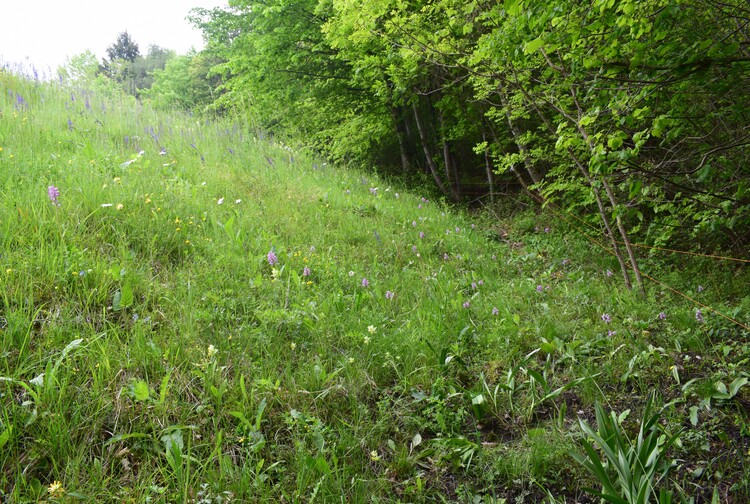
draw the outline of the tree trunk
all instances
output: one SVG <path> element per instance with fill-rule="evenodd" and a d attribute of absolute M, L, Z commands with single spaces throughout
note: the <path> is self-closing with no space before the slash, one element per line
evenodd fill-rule
<path fill-rule="evenodd" d="M 531 198 L 540 203 L 544 203 L 544 200 L 541 196 L 530 189 L 530 185 L 524 178 L 520 171 L 514 168 L 516 167 L 511 167 L 510 170 L 513 175 L 514 175 L 521 185 Z M 500 144 L 499 140 L 495 131 L 490 124 L 490 132 L 492 136 L 495 143 Z"/>
<path fill-rule="evenodd" d="M 490 200 L 490 203 L 493 207 L 495 202 L 494 193 L 494 188 L 493 171 L 491 166 L 491 162 L 489 154 L 489 150 L 486 138 L 486 134 L 483 127 L 482 135 L 485 146 L 484 153 L 486 172 L 487 176 Z"/>
<path fill-rule="evenodd" d="M 641 294 L 645 296 L 645 290 L 641 274 L 634 251 L 627 232 L 621 218 L 618 214 L 616 217 L 616 223 L 629 257 L 630 263 L 633 269 L 637 285 Z M 605 178 L 602 178 L 602 184 L 607 194 L 613 209 L 614 210 L 616 206 L 616 200 L 613 192 L 609 184 Z"/>
<path fill-rule="evenodd" d="M 411 169 L 411 160 L 408 152 L 407 143 L 407 137 L 408 131 L 399 108 L 395 107 L 391 107 L 390 110 L 397 136 L 400 152 L 401 163 L 403 172 L 405 175 L 409 173 Z"/>
<path fill-rule="evenodd" d="M 413 109 L 415 122 L 419 133 L 421 143 L 425 156 L 427 165 L 436 183 L 443 194 L 450 196 L 450 193 L 440 177 L 431 154 L 426 136 L 418 109 L 416 104 L 414 104 Z"/>
<path fill-rule="evenodd" d="M 571 148 L 567 148 L 569 153 L 592 189 L 594 193 L 600 213 L 602 219 L 610 239 L 613 249 L 615 255 L 621 268 L 625 284 L 628 289 L 632 289 L 632 283 L 627 268 L 618 243 L 616 239 L 602 200 L 599 189 L 596 186 L 588 170 L 573 152 Z"/>
<path fill-rule="evenodd" d="M 438 119 L 440 126 L 446 177 L 447 180 L 450 185 L 451 196 L 454 201 L 460 201 L 460 182 L 457 169 L 450 148 L 450 144 L 447 140 L 445 134 L 444 120 L 442 111 L 438 110 Z"/>

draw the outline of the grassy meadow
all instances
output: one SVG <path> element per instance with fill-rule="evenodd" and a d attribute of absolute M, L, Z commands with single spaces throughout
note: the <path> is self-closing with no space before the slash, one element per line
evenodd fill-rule
<path fill-rule="evenodd" d="M 497 208 L 476 212 L 453 208 L 369 172 L 339 169 L 278 143 L 252 135 L 246 124 L 155 112 L 131 98 L 0 74 L 0 502 L 467 502 L 599 502 L 587 487 L 632 502 L 657 502 L 659 489 L 674 502 L 748 502 L 750 498 L 749 274 L 744 263 L 642 250 L 643 271 L 701 304 L 690 301 L 650 282 L 645 298 L 625 289 L 614 258 L 591 243 L 557 214 L 510 195 Z"/>

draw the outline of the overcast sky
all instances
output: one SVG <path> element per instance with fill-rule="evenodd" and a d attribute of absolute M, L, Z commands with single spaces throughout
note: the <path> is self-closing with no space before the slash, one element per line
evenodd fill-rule
<path fill-rule="evenodd" d="M 50 68 L 53 75 L 58 65 L 65 64 L 66 58 L 91 49 L 99 59 L 106 56 L 106 48 L 115 42 L 120 32 L 127 31 L 139 46 L 141 54 L 145 55 L 149 45 L 155 44 L 184 55 L 192 46 L 199 50 L 203 47 L 201 32 L 195 29 L 185 18 L 193 7 L 210 8 L 227 5 L 227 0 L 72 0 L 3 0 L 0 10 L 0 63 L 24 63 L 27 68 L 32 64 L 41 71 Z"/>

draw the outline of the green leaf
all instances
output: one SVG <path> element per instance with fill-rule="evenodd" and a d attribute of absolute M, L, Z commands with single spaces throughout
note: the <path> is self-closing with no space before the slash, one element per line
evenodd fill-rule
<path fill-rule="evenodd" d="M 527 43 L 524 49 L 524 54 L 529 54 L 534 52 L 541 48 L 544 44 L 544 40 L 540 37 L 539 37 Z"/>
<path fill-rule="evenodd" d="M 552 354 L 557 349 L 557 345 L 553 342 L 545 342 L 540 345 L 541 351 L 545 354 Z"/>
<path fill-rule="evenodd" d="M 180 454 L 184 448 L 183 437 L 181 430 L 176 429 L 169 433 L 164 435 L 160 438 L 164 445 L 167 453 L 171 453 L 174 449 Z"/>
<path fill-rule="evenodd" d="M 623 139 L 618 136 L 613 136 L 608 139 L 608 147 L 613 150 L 619 149 L 623 144 Z"/>
<path fill-rule="evenodd" d="M 137 401 L 144 401 L 148 400 L 150 393 L 148 383 L 142 380 L 137 380 L 131 384 L 130 389 L 131 394 L 133 398 Z"/>
<path fill-rule="evenodd" d="M 505 2 L 505 7 L 506 13 L 510 16 L 516 16 L 522 12 L 522 3 L 518 0 L 510 0 Z"/>
<path fill-rule="evenodd" d="M 125 282 L 122 288 L 121 293 L 120 306 L 124 308 L 127 307 L 132 306 L 134 300 L 134 296 L 132 287 L 129 282 Z"/>
<path fill-rule="evenodd" d="M 10 425 L 1 433 L 0 434 L 0 450 L 2 450 L 9 440 L 12 432 L 12 425 Z"/>
<path fill-rule="evenodd" d="M 698 413 L 699 409 L 697 406 L 693 406 L 688 410 L 690 411 L 689 416 L 691 424 L 695 427 L 698 423 Z"/>
<path fill-rule="evenodd" d="M 739 389 L 748 383 L 748 378 L 744 377 L 739 377 L 741 378 L 737 378 L 730 384 L 729 391 L 732 397 L 736 396 L 739 391 Z"/>
<path fill-rule="evenodd" d="M 642 181 L 640 180 L 635 180 L 631 182 L 629 190 L 629 199 L 632 199 L 639 195 L 642 187 Z"/>

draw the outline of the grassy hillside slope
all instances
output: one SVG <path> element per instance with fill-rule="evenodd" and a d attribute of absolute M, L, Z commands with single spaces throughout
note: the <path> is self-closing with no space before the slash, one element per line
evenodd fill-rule
<path fill-rule="evenodd" d="M 470 215 L 394 186 L 369 173 L 339 170 L 277 144 L 253 138 L 239 125 L 157 113 L 128 99 L 47 83 L 34 83 L 0 72 L 0 500 L 74 502 L 500 502 L 586 502 L 584 487 L 601 488 L 601 483 L 569 454 L 585 454 L 580 419 L 596 429 L 595 402 L 616 415 L 609 431 L 635 439 L 650 396 L 659 419 L 648 432 L 663 437 L 650 448 L 674 466 L 660 486 L 704 499 L 717 494 L 723 503 L 750 499 L 750 438 L 747 330 L 652 283 L 646 299 L 624 289 L 613 260 L 552 213 L 538 213 L 510 201 L 505 215 Z M 700 257 L 674 260 L 659 253 L 643 260 L 646 272 L 746 326 L 750 324 L 747 266 Z M 665 440 L 681 432 L 673 446 Z"/>

